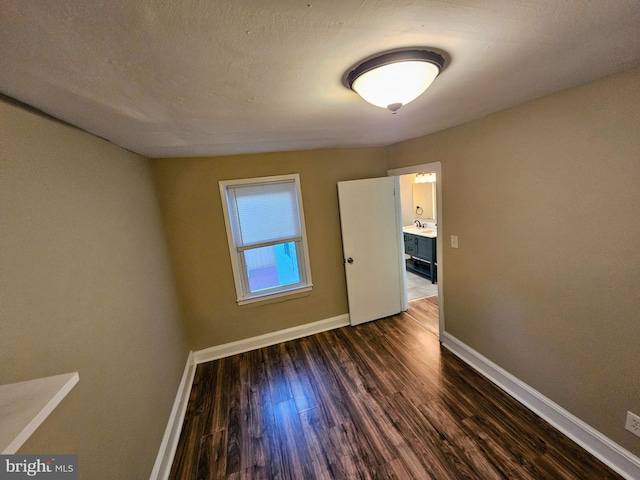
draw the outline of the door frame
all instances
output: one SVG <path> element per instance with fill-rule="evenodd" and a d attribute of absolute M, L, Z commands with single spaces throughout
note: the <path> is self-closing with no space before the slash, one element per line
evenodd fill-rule
<path fill-rule="evenodd" d="M 387 176 L 397 176 L 427 172 L 432 172 L 436 173 L 437 224 L 436 252 L 438 267 L 437 265 L 438 279 L 437 281 L 438 291 L 439 336 L 441 340 L 445 330 L 444 297 L 444 267 L 443 244 L 443 224 L 444 219 L 442 213 L 442 173 L 441 162 L 433 162 L 417 165 L 387 170 Z M 403 306 L 408 309 L 408 301 L 405 287 L 403 294 Z"/>

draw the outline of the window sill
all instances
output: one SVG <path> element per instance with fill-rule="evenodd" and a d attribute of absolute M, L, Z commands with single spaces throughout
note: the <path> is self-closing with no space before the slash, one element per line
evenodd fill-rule
<path fill-rule="evenodd" d="M 270 303 L 274 303 L 306 296 L 312 289 L 313 285 L 305 285 L 305 286 L 281 292 L 263 295 L 250 298 L 241 299 L 237 299 L 237 304 L 241 306 L 249 304 L 254 304 L 259 302 L 265 304 Z"/>

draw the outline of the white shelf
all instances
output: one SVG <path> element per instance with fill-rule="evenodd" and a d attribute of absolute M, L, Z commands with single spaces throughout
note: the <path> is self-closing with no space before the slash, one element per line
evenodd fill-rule
<path fill-rule="evenodd" d="M 2 454 L 14 454 L 40 425 L 71 390 L 79 380 L 78 372 L 64 374 L 5 385 L 0 385 L 0 450 Z"/>

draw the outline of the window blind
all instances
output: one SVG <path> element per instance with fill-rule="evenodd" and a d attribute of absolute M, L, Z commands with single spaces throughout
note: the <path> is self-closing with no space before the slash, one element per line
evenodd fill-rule
<path fill-rule="evenodd" d="M 296 183 L 293 179 L 284 181 L 256 184 L 227 186 L 229 214 L 232 233 L 234 243 L 240 251 L 254 246 L 300 240 L 302 236 L 299 214 Z"/>

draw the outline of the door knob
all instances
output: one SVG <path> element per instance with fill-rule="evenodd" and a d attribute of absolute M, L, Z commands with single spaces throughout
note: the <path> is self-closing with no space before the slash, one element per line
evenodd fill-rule
<path fill-rule="evenodd" d="M 353 258 L 349 257 L 347 260 L 347 263 L 352 264 L 354 262 Z"/>

